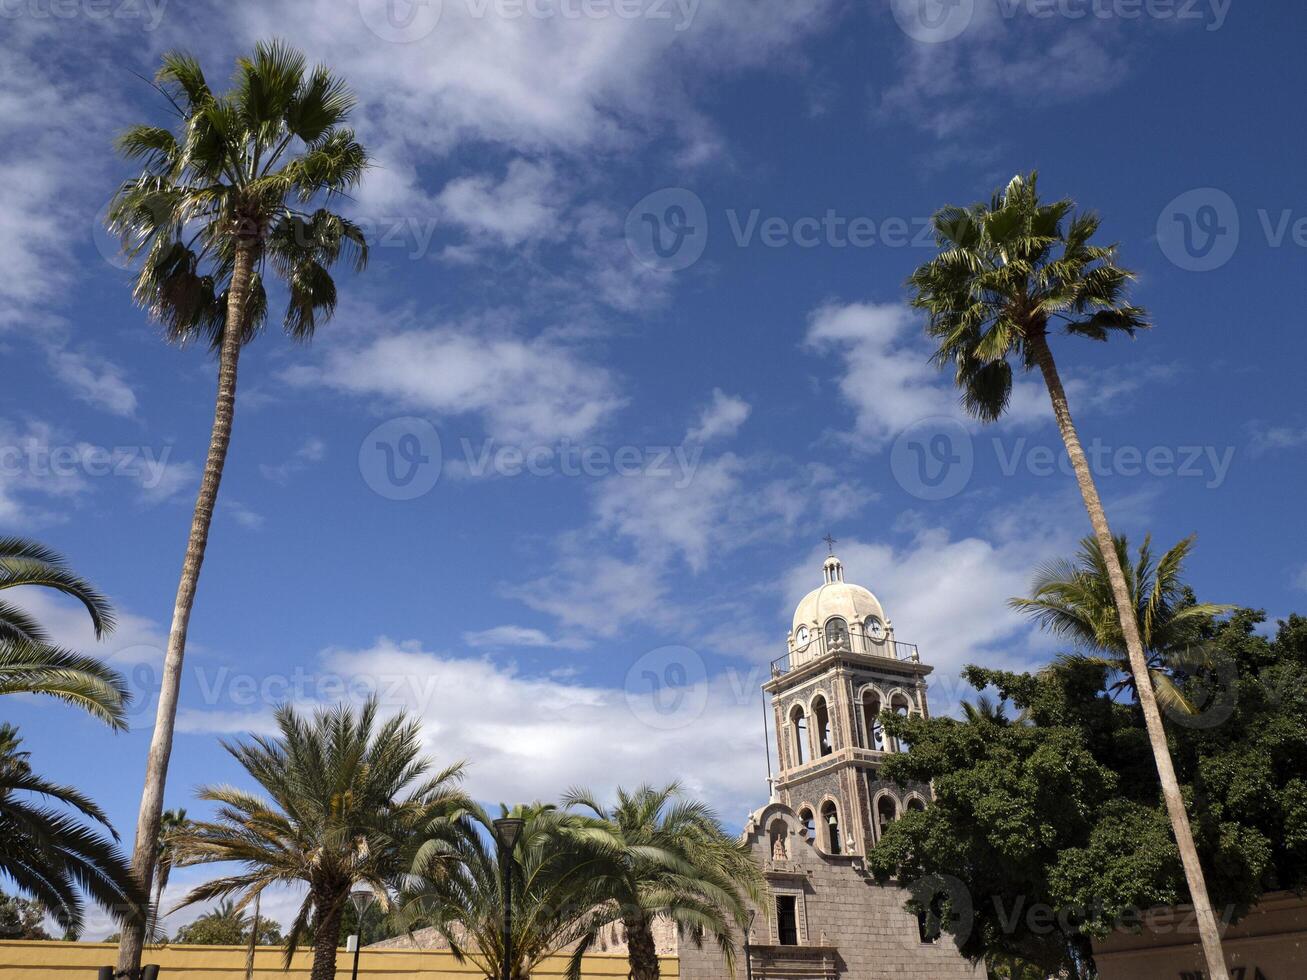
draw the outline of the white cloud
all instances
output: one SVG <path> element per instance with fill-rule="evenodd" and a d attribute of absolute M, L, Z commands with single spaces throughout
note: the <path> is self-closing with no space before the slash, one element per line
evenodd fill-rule
<path fill-rule="evenodd" d="M 189 461 L 175 461 L 162 459 L 148 471 L 143 471 L 139 479 L 140 485 L 139 497 L 142 502 L 148 505 L 154 505 L 169 502 L 197 486 L 201 470 L 196 463 Z"/>
<path fill-rule="evenodd" d="M 471 648 L 554 648 L 571 645 L 553 638 L 539 629 L 507 624 L 477 631 L 468 631 L 463 634 L 463 640 Z"/>
<path fill-rule="evenodd" d="M 946 43 L 913 43 L 905 40 L 897 82 L 881 92 L 877 108 L 886 115 L 902 119 L 942 139 L 954 140 L 983 126 L 1008 104 L 1050 106 L 1085 98 L 1084 78 L 1100 78 L 1110 88 L 1129 75 L 1129 59 L 1123 52 L 1123 34 L 1101 19 L 1026 16 L 1021 5 L 992 0 L 976 0 L 973 21 L 961 35 Z M 914 0 L 893 0 L 902 6 L 915 7 Z M 1016 16 L 1001 16 L 1003 6 L 1016 12 Z M 888 20 L 892 13 L 885 7 L 881 16 Z"/>
<path fill-rule="evenodd" d="M 1307 444 L 1307 427 L 1302 428 L 1290 425 L 1270 425 L 1263 422 L 1253 422 L 1247 427 L 1250 437 L 1250 453 L 1255 456 L 1261 456 L 1273 451 L 1297 448 Z"/>
<path fill-rule="evenodd" d="M 439 210 L 446 219 L 464 228 L 473 239 L 487 238 L 506 248 L 513 248 L 527 242 L 558 237 L 564 197 L 557 185 L 553 166 L 516 159 L 510 162 L 502 181 L 487 175 L 460 177 L 447 183 L 435 200 Z"/>
<path fill-rule="evenodd" d="M 661 693 L 660 708 L 653 700 L 636 654 L 628 654 L 633 677 L 625 687 L 607 687 L 533 676 L 487 661 L 428 652 L 415 642 L 398 644 L 383 638 L 365 650 L 325 650 L 321 667 L 342 677 L 350 690 L 377 689 L 386 709 L 406 709 L 421 718 L 426 746 L 441 764 L 463 759 L 470 762 L 466 788 L 483 802 L 555 800 L 571 786 L 584 785 L 607 797 L 616 785 L 681 779 L 692 793 L 719 806 L 735 821 L 765 800 L 758 677 L 706 677 L 692 654 L 669 649 L 669 656 L 688 658 L 687 684 Z M 268 712 L 189 711 L 179 716 L 179 730 L 192 733 L 268 731 Z M 741 766 L 740 759 L 758 760 Z"/>
<path fill-rule="evenodd" d="M 751 411 L 751 405 L 740 397 L 729 395 L 719 388 L 714 388 L 712 395 L 712 402 L 703 409 L 697 423 L 689 429 L 685 438 L 685 442 L 706 442 L 719 438 L 729 438 L 735 435 L 747 419 Z"/>
<path fill-rule="evenodd" d="M 263 516 L 244 504 L 232 498 L 228 497 L 221 500 L 221 506 L 240 526 L 249 530 L 260 530 L 266 521 Z"/>
<path fill-rule="evenodd" d="M 326 444 L 321 438 L 309 437 L 287 459 L 278 464 L 260 464 L 259 469 L 263 477 L 281 485 L 286 485 L 294 474 L 301 472 L 312 464 L 320 462 L 326 457 Z"/>
<path fill-rule="evenodd" d="M 312 383 L 358 395 L 372 396 L 446 417 L 477 416 L 490 437 L 525 446 L 586 438 L 626 403 L 608 369 L 586 359 L 575 347 L 549 336 L 524 337 L 484 320 L 384 333 L 356 347 L 331 347 L 317 367 L 295 368 L 286 374 L 293 383 Z"/>
<path fill-rule="evenodd" d="M 1307 565 L 1303 565 L 1298 571 L 1293 581 L 1294 587 L 1303 591 L 1307 591 Z"/>
<path fill-rule="evenodd" d="M 137 402 L 135 392 L 125 378 L 123 369 L 118 365 L 101 357 L 94 357 L 87 352 L 52 346 L 48 349 L 47 354 L 51 369 L 57 379 L 67 385 L 79 400 L 117 416 L 130 418 L 136 414 Z"/>

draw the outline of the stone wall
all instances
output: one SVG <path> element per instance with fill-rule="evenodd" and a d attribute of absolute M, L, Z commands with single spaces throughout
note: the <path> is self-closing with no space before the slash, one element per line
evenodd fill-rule
<path fill-rule="evenodd" d="M 766 871 L 774 893 L 797 897 L 800 947 L 779 947 L 774 909 L 760 910 L 752 932 L 754 980 L 776 980 L 800 976 L 857 980 L 984 980 L 984 970 L 964 960 L 947 934 L 933 943 L 922 943 L 916 917 L 904 909 L 908 894 L 900 888 L 878 885 L 862 871 L 860 858 L 823 855 L 798 832 L 798 822 L 790 808 L 774 803 L 753 815 L 745 837 Z M 731 975 L 720 953 L 708 943 L 699 949 L 683 937 L 680 946 L 680 967 L 683 980 L 730 980 Z M 783 827 L 782 854 L 776 854 L 773 832 Z M 785 963 L 784 958 L 807 949 L 811 955 Z M 742 960 L 735 980 L 744 976 Z"/>

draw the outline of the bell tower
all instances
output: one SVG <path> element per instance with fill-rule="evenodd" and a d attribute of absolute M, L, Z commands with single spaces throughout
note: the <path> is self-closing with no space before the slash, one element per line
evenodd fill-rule
<path fill-rule="evenodd" d="M 843 563 L 834 554 L 831 539 L 832 552 L 823 563 L 821 584 L 799 602 L 787 640 L 787 652 L 771 664 L 771 679 L 762 687 L 771 697 L 780 766 L 773 797 L 796 813 L 805 834 L 820 851 L 834 855 L 862 856 L 878 840 L 881 830 L 909 808 L 924 808 L 929 798 L 928 786 L 903 788 L 881 781 L 878 770 L 888 754 L 905 749 L 883 731 L 880 716 L 885 711 L 926 716 L 928 712 L 925 679 L 933 669 L 921 663 L 916 645 L 899 641 L 879 600 L 867 588 L 846 582 Z"/>

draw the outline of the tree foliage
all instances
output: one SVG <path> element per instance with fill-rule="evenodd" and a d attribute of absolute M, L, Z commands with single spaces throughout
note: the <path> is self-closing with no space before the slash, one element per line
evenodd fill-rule
<path fill-rule="evenodd" d="M 927 883 L 924 903 L 914 891 L 914 908 L 944 895 L 935 908 L 945 929 L 955 934 L 965 955 L 992 960 L 1007 958 L 1078 976 L 1093 976 L 1092 941 L 1118 927 L 1132 927 L 1146 909 L 1185 901 L 1187 892 L 1137 705 L 1112 699 L 1107 665 L 1085 660 L 1065 662 L 1060 670 L 1029 674 L 968 667 L 963 676 L 980 692 L 991 687 L 1022 715 L 1016 722 L 993 712 L 972 712 L 967 720 L 885 717 L 887 731 L 909 739 L 912 751 L 886 760 L 884 775 L 902 783 L 933 782 L 936 799 L 926 811 L 907 814 L 890 827 L 867 861 L 878 878 Z M 1263 614 L 1241 609 L 1225 623 L 1209 626 L 1212 667 L 1181 678 L 1182 693 L 1198 710 L 1188 724 L 1169 725 L 1169 739 L 1185 794 L 1193 801 L 1194 831 L 1214 901 L 1228 917 L 1242 916 L 1265 890 L 1307 891 L 1307 619 L 1292 615 L 1271 639 L 1257 633 Z"/>

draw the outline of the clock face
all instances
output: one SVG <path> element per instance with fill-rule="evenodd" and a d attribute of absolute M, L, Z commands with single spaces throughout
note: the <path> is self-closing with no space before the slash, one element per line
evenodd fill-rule
<path fill-rule="evenodd" d="M 808 644 L 810 637 L 808 628 L 805 626 L 800 626 L 796 632 L 795 636 L 796 646 L 801 649 L 805 648 Z"/>
<path fill-rule="evenodd" d="M 884 640 L 886 633 L 883 622 L 878 618 L 873 616 L 867 619 L 865 625 L 867 635 L 877 642 Z"/>

